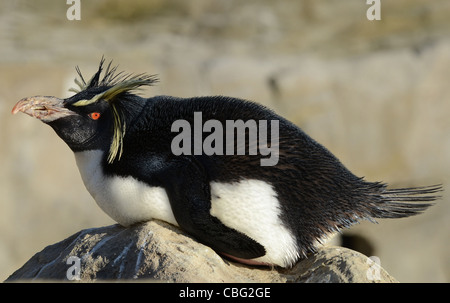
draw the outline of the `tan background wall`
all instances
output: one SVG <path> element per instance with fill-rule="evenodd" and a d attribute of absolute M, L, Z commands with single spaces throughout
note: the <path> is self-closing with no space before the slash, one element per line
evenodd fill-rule
<path fill-rule="evenodd" d="M 120 68 L 129 72 L 159 73 L 161 84 L 145 92 L 148 96 L 162 94 L 186 97 L 198 95 L 227 95 L 250 99 L 271 107 L 294 122 L 335 154 L 353 172 L 370 180 L 382 180 L 398 187 L 443 183 L 447 189 L 450 179 L 450 3 L 446 1 L 409 0 L 382 1 L 381 21 L 368 21 L 365 14 L 369 6 L 360 0 L 339 1 L 323 0 L 310 1 L 222 0 L 81 1 L 81 21 L 67 21 L 65 1 L 6 0 L 0 2 L 0 281 L 4 279 L 39 250 L 81 229 L 114 223 L 96 205 L 83 186 L 72 153 L 49 127 L 24 115 L 11 116 L 10 112 L 14 104 L 24 96 L 39 95 L 68 96 L 77 64 L 87 76 L 94 71 L 102 55 L 120 64 Z M 363 223 L 353 228 L 349 232 L 364 235 L 374 246 L 384 268 L 401 282 L 450 282 L 449 196 L 445 191 L 442 200 L 425 214 L 414 218 L 393 221 L 383 220 L 377 225 Z"/>

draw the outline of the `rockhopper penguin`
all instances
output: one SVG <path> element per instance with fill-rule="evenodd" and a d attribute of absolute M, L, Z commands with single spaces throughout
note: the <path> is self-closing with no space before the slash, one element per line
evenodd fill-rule
<path fill-rule="evenodd" d="M 51 126 L 73 151 L 84 184 L 102 210 L 123 226 L 153 219 L 163 220 L 179 227 L 220 253 L 247 264 L 266 264 L 287 267 L 316 249 L 326 237 L 363 219 L 408 217 L 422 212 L 437 198 L 436 193 L 441 190 L 440 186 L 398 189 L 387 189 L 386 184 L 366 181 L 352 174 L 325 148 L 308 136 L 297 126 L 263 106 L 249 101 L 222 96 L 185 98 L 162 96 L 143 98 L 135 94 L 140 87 L 153 85 L 157 80 L 155 76 L 117 73 L 117 68 L 107 64 L 104 74 L 104 59 L 102 59 L 97 72 L 86 82 L 77 66 L 79 77 L 75 82 L 81 87 L 73 96 L 66 99 L 38 96 L 21 99 L 14 107 L 12 113 L 23 112 L 38 119 Z M 255 125 L 266 126 L 267 137 L 251 135 L 251 127 L 244 128 L 246 151 L 257 145 L 260 152 L 238 152 L 233 148 L 239 148 L 235 142 L 231 142 L 233 153 L 227 153 L 230 142 L 219 141 L 229 139 L 228 134 L 215 133 L 216 144 L 210 144 L 217 153 L 207 152 L 195 145 L 199 140 L 196 134 L 175 146 L 191 143 L 184 153 L 174 152 L 174 141 L 180 135 L 179 128 L 174 130 L 175 120 L 195 124 L 195 114 L 201 114 L 202 121 L 214 121 L 215 129 L 222 125 L 224 131 L 227 121 L 255 121 Z M 269 158 L 263 154 L 263 146 L 269 147 L 277 154 L 273 165 L 262 165 L 261 160 Z M 200 137 L 200 145 L 213 132 L 211 128 Z M 275 125 L 268 122 L 278 121 Z"/>

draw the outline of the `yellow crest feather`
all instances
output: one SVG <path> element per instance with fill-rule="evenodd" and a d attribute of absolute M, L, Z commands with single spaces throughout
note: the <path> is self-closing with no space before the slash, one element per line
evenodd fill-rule
<path fill-rule="evenodd" d="M 117 101 L 122 99 L 123 94 L 129 94 L 144 86 L 149 86 L 158 81 L 157 77 L 154 75 L 141 74 L 137 75 L 125 74 L 122 72 L 116 73 L 117 66 L 111 68 L 112 60 L 108 65 L 102 79 L 100 81 L 100 75 L 103 69 L 104 58 L 102 58 L 98 70 L 88 82 L 85 81 L 78 67 L 75 68 L 81 79 L 75 79 L 75 83 L 79 86 L 80 89 L 71 88 L 70 91 L 80 93 L 89 89 L 102 87 L 106 89 L 88 100 L 84 99 L 74 102 L 72 106 L 86 106 L 102 100 L 109 102 L 113 117 L 113 138 L 110 147 L 108 158 L 108 163 L 112 163 L 116 158 L 120 160 L 123 152 L 123 141 L 126 129 L 126 125 L 123 116 L 123 112 L 118 105 Z"/>

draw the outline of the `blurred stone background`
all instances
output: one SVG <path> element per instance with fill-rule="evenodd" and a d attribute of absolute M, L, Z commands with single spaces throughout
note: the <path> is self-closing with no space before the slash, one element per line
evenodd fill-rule
<path fill-rule="evenodd" d="M 20 98 L 35 95 L 52 95 L 66 97 L 76 75 L 74 67 L 78 64 L 84 74 L 90 76 L 95 70 L 102 55 L 120 65 L 119 69 L 137 73 L 158 73 L 162 82 L 144 93 L 150 95 L 164 94 L 184 97 L 202 95 L 226 95 L 249 99 L 267 105 L 294 122 L 331 151 L 354 173 L 369 180 L 389 182 L 395 188 L 443 183 L 446 190 L 442 200 L 424 214 L 413 218 L 396 220 L 380 220 L 380 224 L 362 223 L 345 232 L 347 239 L 363 239 L 371 248 L 366 254 L 379 256 L 383 267 L 400 282 L 450 282 L 450 207 L 448 194 L 450 173 L 450 2 L 445 0 L 409 0 L 381 1 L 381 21 L 367 21 L 366 12 L 369 7 L 364 0 L 333 1 L 329 0 L 245 0 L 137 0 L 123 1 L 113 0 L 81 1 L 81 21 L 69 21 L 66 17 L 67 1 L 2 0 L 0 4 L 0 280 L 4 280 L 36 252 L 82 229 L 115 223 L 100 210 L 84 188 L 71 151 L 54 133 L 51 128 L 25 115 L 12 116 L 9 111 Z"/>

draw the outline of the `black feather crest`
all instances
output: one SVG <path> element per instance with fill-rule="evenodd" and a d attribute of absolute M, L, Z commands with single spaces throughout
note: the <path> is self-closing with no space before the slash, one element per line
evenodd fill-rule
<path fill-rule="evenodd" d="M 112 61 L 109 62 L 103 77 L 100 79 L 101 74 L 103 70 L 105 59 L 102 57 L 97 71 L 88 82 L 86 82 L 78 66 L 76 68 L 77 74 L 79 75 L 79 79 L 75 78 L 74 82 L 79 86 L 79 89 L 73 88 L 68 90 L 77 93 L 91 88 L 100 87 L 104 87 L 108 89 L 103 94 L 109 90 L 111 94 L 118 90 L 119 92 L 112 95 L 115 96 L 123 92 L 130 92 L 144 86 L 151 86 L 158 81 L 157 75 L 148 75 L 144 73 L 134 75 L 130 73 L 118 72 L 117 71 L 118 66 L 112 66 Z M 106 101 L 114 100 L 111 98 Z"/>
<path fill-rule="evenodd" d="M 100 100 L 106 101 L 110 104 L 112 113 L 114 118 L 114 126 L 113 139 L 111 144 L 108 158 L 108 162 L 112 163 L 118 156 L 119 160 L 123 151 L 123 139 L 125 135 L 126 126 L 122 117 L 122 112 L 115 102 L 124 94 L 133 92 L 139 89 L 143 86 L 151 86 L 158 81 L 157 75 L 148 75 L 144 73 L 135 75 L 117 71 L 118 66 L 112 67 L 112 61 L 110 61 L 102 79 L 101 76 L 105 59 L 102 57 L 97 71 L 87 83 L 77 65 L 76 70 L 80 79 L 75 79 L 75 83 L 79 86 L 79 89 L 70 88 L 70 91 L 77 93 L 93 88 L 102 87 L 106 89 L 89 100 L 80 100 L 72 104 L 74 106 L 85 106 L 96 102 Z"/>

